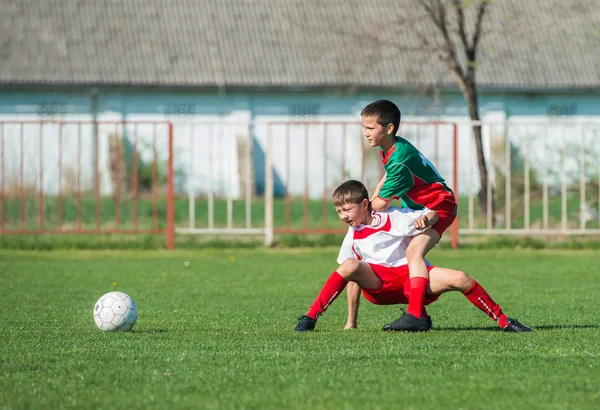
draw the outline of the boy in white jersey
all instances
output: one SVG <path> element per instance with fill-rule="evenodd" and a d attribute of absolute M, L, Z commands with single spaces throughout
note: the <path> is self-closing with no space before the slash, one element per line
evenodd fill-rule
<path fill-rule="evenodd" d="M 346 328 L 356 327 L 357 308 L 361 289 L 366 299 L 372 303 L 386 305 L 391 304 L 408 303 L 410 296 L 409 273 L 406 257 L 406 252 L 412 237 L 435 224 L 438 219 L 437 212 L 426 209 L 416 211 L 411 209 L 391 207 L 382 212 L 376 212 L 371 210 L 367 189 L 360 181 L 350 180 L 342 184 L 334 191 L 332 199 L 340 218 L 350 226 L 341 248 L 337 261 L 341 265 L 330 276 L 306 314 L 299 318 L 295 331 L 312 331 L 318 319 L 346 287 L 350 281 L 356 283 L 359 288 L 354 287 L 349 294 L 349 316 Z M 468 300 L 498 323 L 501 329 L 511 332 L 528 332 L 530 328 L 506 316 L 501 309 L 478 283 L 463 272 L 439 267 L 428 266 L 430 278 L 425 301 L 426 305 L 438 299 L 441 294 L 450 291 L 461 291 Z M 384 325 L 383 330 L 394 331 L 404 330 L 402 326 L 395 322 Z M 431 329 L 431 322 L 429 318 L 427 330 Z"/>

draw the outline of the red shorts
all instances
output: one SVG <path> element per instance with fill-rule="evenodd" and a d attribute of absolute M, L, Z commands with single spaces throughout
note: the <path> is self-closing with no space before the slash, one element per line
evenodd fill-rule
<path fill-rule="evenodd" d="M 375 273 L 381 280 L 384 283 L 380 289 L 362 289 L 362 293 L 369 302 L 379 305 L 408 304 L 410 296 L 410 282 L 408 265 L 404 265 L 399 267 L 389 267 L 373 264 L 369 264 Z M 429 296 L 425 295 L 425 306 L 437 300 L 440 296 Z M 429 266 L 427 271 L 431 271 L 434 266 Z"/>
<path fill-rule="evenodd" d="M 430 228 L 434 230 L 439 234 L 441 238 L 446 229 L 451 226 L 455 219 L 456 219 L 456 215 L 452 213 L 448 213 L 444 211 L 436 210 L 439 216 L 439 220 Z"/>
<path fill-rule="evenodd" d="M 456 218 L 457 205 L 454 200 L 445 200 L 435 206 L 433 210 L 437 212 L 439 219 L 432 227 L 435 231 L 439 233 L 440 238 L 448 227 L 452 225 L 452 224 Z"/>

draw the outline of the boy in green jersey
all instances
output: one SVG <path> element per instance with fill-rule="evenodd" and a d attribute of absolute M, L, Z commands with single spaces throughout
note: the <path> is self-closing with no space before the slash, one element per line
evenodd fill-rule
<path fill-rule="evenodd" d="M 443 233 L 453 222 L 456 216 L 457 204 L 454 194 L 430 161 L 408 141 L 401 137 L 395 136 L 399 128 L 401 116 L 400 110 L 393 102 L 386 100 L 378 100 L 366 106 L 361 113 L 361 118 L 364 134 L 370 146 L 379 147 L 382 161 L 386 172 L 376 189 L 371 199 L 372 208 L 377 211 L 387 210 L 394 199 L 401 199 L 404 206 L 415 210 L 426 209 L 438 212 L 439 220 L 429 229 L 413 238 L 406 252 L 410 275 L 410 296 L 407 312 L 391 324 L 393 330 L 418 331 L 427 330 L 427 315 L 424 303 L 429 277 L 424 257 L 439 241 Z"/>

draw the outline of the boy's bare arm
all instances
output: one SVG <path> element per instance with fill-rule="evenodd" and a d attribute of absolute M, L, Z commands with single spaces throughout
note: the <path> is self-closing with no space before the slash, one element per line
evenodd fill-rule
<path fill-rule="evenodd" d="M 347 322 L 344 329 L 352 329 L 357 328 L 357 322 L 358 312 L 360 300 L 360 293 L 361 289 L 356 283 L 351 281 L 348 284 L 346 288 L 348 303 L 348 317 Z"/>
<path fill-rule="evenodd" d="M 391 198 L 387 200 L 381 199 L 383 198 L 375 197 L 371 202 L 371 206 L 373 210 L 378 211 L 384 211 L 390 207 L 394 199 L 395 198 Z"/>
<path fill-rule="evenodd" d="M 394 198 L 391 198 L 386 200 L 378 196 L 386 180 L 387 174 L 386 172 L 378 184 L 371 198 L 371 206 L 373 210 L 379 211 L 383 211 L 389 208 L 392 203 Z"/>
<path fill-rule="evenodd" d="M 372 201 L 379 196 L 379 194 L 386 180 L 387 173 L 385 173 L 375 189 L 371 198 L 371 202 Z"/>

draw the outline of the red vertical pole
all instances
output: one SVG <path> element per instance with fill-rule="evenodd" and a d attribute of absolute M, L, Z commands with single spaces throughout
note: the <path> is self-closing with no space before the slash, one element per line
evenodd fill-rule
<path fill-rule="evenodd" d="M 439 128 L 440 124 L 435 122 L 434 127 L 435 127 L 435 131 L 434 138 L 435 138 L 434 145 L 434 164 L 437 168 L 439 165 Z"/>
<path fill-rule="evenodd" d="M 21 121 L 20 128 L 20 188 L 20 230 L 23 231 L 24 229 L 24 215 L 25 211 L 24 200 L 24 125 Z"/>
<path fill-rule="evenodd" d="M 101 208 L 100 185 L 100 179 L 99 156 L 99 133 L 98 131 L 99 125 L 97 121 L 94 121 L 93 124 L 95 137 L 96 151 L 95 177 L 96 203 L 96 229 L 100 231 Z"/>
<path fill-rule="evenodd" d="M 153 152 L 154 158 L 153 156 L 152 175 L 152 203 L 153 225 L 153 229 L 156 230 L 158 229 L 157 217 L 157 160 L 156 137 L 156 122 L 153 125 Z"/>
<path fill-rule="evenodd" d="M 328 124 L 326 123 L 324 124 L 323 145 L 323 162 L 324 166 L 323 177 L 323 188 L 324 192 L 322 200 L 322 227 L 325 228 L 327 227 L 327 206 L 328 202 L 327 173 L 327 136 Z"/>
<path fill-rule="evenodd" d="M 58 217 L 57 215 L 58 223 L 58 230 L 61 230 L 62 226 L 62 135 L 63 123 L 61 122 L 59 126 L 59 131 L 58 164 Z"/>
<path fill-rule="evenodd" d="M 175 226 L 174 209 L 174 186 L 173 163 L 173 124 L 169 122 L 168 129 L 169 134 L 168 136 L 169 140 L 168 176 L 167 219 L 167 248 L 171 250 L 175 248 L 175 232 L 174 224 Z"/>
<path fill-rule="evenodd" d="M 5 166 L 4 143 L 4 123 L 0 122 L 0 147 L 1 155 L 0 160 L 1 158 L 1 174 L 2 172 L 1 181 L 0 194 L 1 200 L 0 227 L 0 231 L 3 231 L 5 226 L 5 192 L 4 194 L 5 188 Z"/>
<path fill-rule="evenodd" d="M 286 170 L 285 193 L 285 225 L 287 229 L 290 229 L 290 198 L 289 194 L 290 172 L 290 126 L 288 122 L 285 126 L 286 128 Z M 269 127 L 272 127 L 272 124 L 269 124 Z"/>
<path fill-rule="evenodd" d="M 308 183 L 308 179 L 309 147 L 308 139 L 309 137 L 309 125 L 306 123 L 304 124 L 305 128 L 305 165 L 304 169 L 305 173 L 305 177 L 304 204 L 304 229 L 308 229 L 308 223 L 309 205 L 308 198 L 309 200 Z"/>
<path fill-rule="evenodd" d="M 208 127 L 208 187 L 209 191 L 208 204 L 207 203 L 208 209 L 207 215 L 208 219 L 208 227 L 213 229 L 214 223 L 214 200 L 213 183 L 214 179 L 213 174 L 213 163 L 212 159 L 213 155 L 213 146 L 212 141 L 213 129 L 215 124 L 211 123 Z"/>
<path fill-rule="evenodd" d="M 115 194 L 114 192 L 115 200 L 115 214 L 116 230 L 118 231 L 120 227 L 120 205 L 119 201 L 120 197 L 120 164 L 121 160 L 120 153 L 120 141 L 117 128 L 118 124 L 115 127 L 115 138 L 116 142 L 115 147 L 116 162 L 115 167 Z M 125 123 L 122 123 L 125 129 Z"/>
<path fill-rule="evenodd" d="M 453 173 L 453 182 L 454 192 L 457 204 L 457 215 L 454 222 L 452 226 L 451 244 L 452 248 L 458 248 L 459 244 L 458 232 L 459 224 L 458 203 L 459 199 L 458 174 L 458 141 L 457 124 L 453 124 L 453 162 L 454 166 Z"/>
<path fill-rule="evenodd" d="M 138 230 L 139 226 L 138 221 L 138 208 L 139 204 L 138 191 L 138 158 L 137 149 L 138 129 L 138 125 L 136 122 L 134 129 L 133 160 L 133 178 L 134 200 L 133 218 L 134 220 L 134 229 Z"/>
<path fill-rule="evenodd" d="M 77 140 L 77 230 L 81 230 L 82 218 L 81 189 L 81 123 L 78 123 Z"/>
<path fill-rule="evenodd" d="M 43 178 L 43 144 L 42 140 L 43 136 L 43 121 L 40 123 L 39 144 L 40 166 L 39 170 L 40 172 L 40 181 L 39 204 L 39 229 L 43 231 L 44 225 L 44 201 Z"/>
<path fill-rule="evenodd" d="M 359 142 L 360 140 L 361 152 L 361 181 L 365 181 L 365 148 L 364 141 L 362 137 L 362 135 L 360 135 Z"/>
<path fill-rule="evenodd" d="M 344 175 L 345 165 L 345 144 L 346 142 L 345 135 L 342 135 L 341 144 L 341 181 L 342 183 L 345 179 Z"/>

